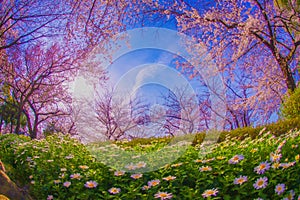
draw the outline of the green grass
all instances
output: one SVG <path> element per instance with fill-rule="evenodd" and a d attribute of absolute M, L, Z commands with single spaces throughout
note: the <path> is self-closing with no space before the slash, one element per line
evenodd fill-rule
<path fill-rule="evenodd" d="M 204 199 L 203 192 L 214 188 L 217 192 L 216 196 L 212 196 L 211 199 L 281 199 L 286 198 L 293 193 L 296 199 L 300 193 L 300 165 L 299 161 L 300 147 L 300 131 L 291 131 L 284 134 L 272 134 L 266 130 L 260 132 L 253 137 L 245 135 L 236 137 L 225 136 L 222 142 L 207 146 L 204 154 L 203 147 L 200 143 L 195 143 L 195 138 L 186 136 L 180 139 L 163 138 L 147 140 L 147 142 L 128 141 L 85 146 L 67 136 L 57 135 L 50 136 L 43 140 L 34 140 L 14 135 L 0 135 L 1 148 L 0 153 L 0 159 L 12 167 L 11 176 L 21 184 L 29 186 L 31 195 L 36 199 L 45 199 L 52 196 L 57 199 L 155 199 L 159 192 L 166 192 L 175 199 Z M 253 186 L 258 179 L 266 176 L 268 180 L 265 188 L 257 189 Z M 267 162 L 270 168 L 260 173 L 254 170 L 263 162 Z M 247 177 L 247 181 L 240 185 L 234 184 L 234 180 L 241 176 Z M 279 195 L 274 191 L 278 184 L 284 184 L 285 188 L 284 192 Z M 146 189 L 145 188 L 150 180 L 159 180 L 159 184 Z M 94 188 L 88 188 L 84 185 L 89 181 L 95 181 L 98 185 Z M 280 160 L 276 161 L 271 159 L 271 152 L 280 155 Z M 121 189 L 116 195 L 109 192 L 112 187 Z M 80 174 L 79 179 L 70 177 L 75 174 Z M 130 165 L 135 166 L 135 170 L 129 170 Z M 235 163 L 233 160 L 239 156 L 244 159 L 237 159 Z M 173 177 L 173 180 L 165 180 L 166 177 Z M 134 175 L 140 178 L 135 179 L 130 176 Z M 189 141 L 191 143 L 185 143 L 180 140 Z"/>

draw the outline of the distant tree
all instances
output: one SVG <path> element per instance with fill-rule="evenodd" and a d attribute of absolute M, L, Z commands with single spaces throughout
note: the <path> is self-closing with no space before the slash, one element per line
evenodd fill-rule
<path fill-rule="evenodd" d="M 254 89 L 256 82 L 256 77 L 249 71 L 244 70 L 243 72 L 238 70 L 232 73 L 234 78 L 224 78 L 224 85 L 227 90 L 224 99 L 224 103 L 227 109 L 226 118 L 226 129 L 232 129 L 256 125 L 262 125 L 270 122 L 271 116 L 278 111 L 278 107 L 281 103 L 283 98 L 283 91 L 281 91 L 273 85 L 266 86 L 261 88 L 261 92 L 257 93 Z M 268 92 L 273 98 L 267 98 L 263 92 Z M 280 81 L 280 76 L 274 77 L 273 81 Z"/>
<path fill-rule="evenodd" d="M 168 134 L 172 136 L 177 133 L 185 134 L 198 132 L 210 129 L 209 128 L 210 114 L 211 110 L 210 109 L 208 97 L 203 93 L 201 97 L 194 94 L 189 94 L 187 88 L 176 88 L 176 91 L 170 91 L 167 93 L 162 95 L 163 100 L 166 111 L 162 115 L 160 120 L 156 120 L 156 123 L 160 123 Z"/>
<path fill-rule="evenodd" d="M 94 111 L 96 115 L 96 118 L 102 131 L 107 140 L 118 140 L 122 138 L 130 138 L 135 137 L 136 131 L 137 126 L 143 124 L 146 117 L 145 112 L 148 106 L 144 103 L 138 98 L 134 98 L 126 99 L 126 94 L 124 97 L 120 97 L 119 94 L 115 94 L 113 90 L 107 90 L 103 93 L 97 95 Z"/>
<path fill-rule="evenodd" d="M 72 98 L 72 103 L 68 102 L 65 102 L 61 108 L 62 111 L 65 115 L 60 116 L 60 115 L 52 117 L 51 120 L 47 121 L 47 125 L 48 125 L 52 126 L 56 132 L 60 132 L 64 134 L 69 134 L 73 136 L 78 134 L 77 126 L 76 125 L 79 120 L 79 113 L 81 112 L 82 108 L 79 106 L 77 106 L 73 105 L 74 100 Z M 47 126 L 46 125 L 46 130 L 47 128 Z"/>
<path fill-rule="evenodd" d="M 49 124 L 48 122 L 45 128 L 43 131 L 43 135 L 46 137 L 55 133 L 61 132 L 60 128 L 55 125 L 55 123 L 51 122 Z"/>

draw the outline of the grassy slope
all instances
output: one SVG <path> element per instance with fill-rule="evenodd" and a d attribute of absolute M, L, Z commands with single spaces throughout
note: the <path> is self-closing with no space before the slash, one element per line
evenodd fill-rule
<path fill-rule="evenodd" d="M 53 195 L 55 199 L 153 199 L 158 192 L 168 192 L 175 199 L 203 199 L 203 192 L 215 188 L 217 192 L 215 199 L 252 199 L 260 197 L 264 199 L 280 199 L 294 193 L 296 198 L 300 193 L 300 167 L 299 162 L 300 146 L 300 133 L 296 131 L 287 133 L 286 129 L 300 126 L 295 121 L 281 122 L 286 124 L 271 125 L 260 135 L 261 128 L 253 129 L 243 129 L 229 133 L 221 133 L 221 142 L 206 149 L 205 154 L 201 145 L 203 135 L 199 134 L 195 137 L 184 138 L 185 142 L 188 138 L 194 145 L 185 145 L 180 138 L 172 139 L 168 138 L 140 140 L 128 142 L 120 142 L 103 146 L 95 145 L 87 148 L 67 136 L 55 135 L 40 141 L 30 141 L 26 138 L 13 135 L 6 135 L 0 136 L 1 149 L 0 158 L 8 166 L 11 177 L 21 183 L 29 186 L 32 195 L 37 199 L 44 199 Z M 259 179 L 267 176 L 268 180 L 266 188 L 256 189 L 253 185 Z M 285 192 L 279 196 L 274 190 L 278 184 L 285 184 Z M 159 180 L 160 184 L 145 190 L 141 189 L 152 180 Z M 247 176 L 247 181 L 241 185 L 234 184 L 234 180 L 241 176 Z M 267 162 L 267 170 L 262 174 L 254 170 L 258 167 L 262 167 L 261 162 Z M 84 185 L 90 180 L 98 182 L 97 187 L 89 189 Z M 271 153 L 277 153 L 281 158 L 276 162 L 271 160 Z M 114 195 L 109 192 L 112 187 L 120 188 L 120 192 Z M 135 180 L 130 176 L 135 173 L 139 173 L 143 175 Z M 136 170 L 128 170 L 128 164 L 136 165 Z M 71 178 L 75 173 L 80 173 L 80 179 Z M 237 155 L 241 157 L 235 163 L 231 162 Z M 120 171 L 121 176 L 116 176 L 118 170 L 125 170 L 124 174 Z M 164 180 L 169 176 L 175 176 L 174 180 Z M 72 183 L 68 188 L 63 184 L 68 182 Z M 267 132 L 273 127 L 273 134 Z M 88 166 L 87 170 L 82 166 Z"/>

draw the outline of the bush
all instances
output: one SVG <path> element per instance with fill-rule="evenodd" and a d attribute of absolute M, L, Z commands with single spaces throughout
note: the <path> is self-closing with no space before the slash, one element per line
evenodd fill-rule
<path fill-rule="evenodd" d="M 281 110 L 281 116 L 285 118 L 286 119 L 292 119 L 296 117 L 300 117 L 300 87 L 297 87 L 295 91 L 289 96 L 286 96 L 282 105 Z"/>
<path fill-rule="evenodd" d="M 280 120 L 274 123 L 265 126 L 253 127 L 247 127 L 239 128 L 229 131 L 222 131 L 219 135 L 217 142 L 219 143 L 226 140 L 226 138 L 231 138 L 231 139 L 235 138 L 239 140 L 243 140 L 248 137 L 254 139 L 258 137 L 261 130 L 265 128 L 265 131 L 269 131 L 276 136 L 288 133 L 291 130 L 300 130 L 300 117 L 296 117 L 291 119 Z M 135 147 L 141 145 L 146 145 L 144 146 L 150 145 L 150 147 L 153 143 L 157 143 L 167 145 L 169 142 L 176 143 L 176 141 L 183 141 L 187 136 L 186 140 L 189 140 L 189 138 L 193 137 L 192 146 L 195 146 L 202 143 L 208 137 L 205 132 L 201 132 L 194 135 L 189 134 L 182 136 L 177 136 L 174 138 L 170 137 L 156 138 L 138 138 L 131 141 L 125 142 L 119 141 L 113 142 L 116 144 L 123 147 Z"/>
<path fill-rule="evenodd" d="M 14 153 L 18 146 L 18 145 L 22 145 L 20 144 L 30 141 L 30 138 L 26 136 L 14 134 L 2 134 L 4 135 L 0 135 L 0 142 L 1 146 L 0 151 L 0 160 L 1 160 L 6 164 L 13 165 L 14 163 L 15 155 Z"/>
<path fill-rule="evenodd" d="M 243 140 L 248 137 L 254 139 L 261 136 L 258 135 L 261 131 L 261 130 L 265 128 L 265 132 L 270 131 L 273 135 L 278 136 L 285 134 L 292 130 L 300 130 L 300 117 L 291 119 L 281 120 L 277 122 L 265 126 L 255 127 L 256 128 L 250 127 L 239 128 L 229 131 L 222 131 L 220 134 L 217 142 L 219 143 L 224 141 L 229 138 L 233 139 L 234 138 L 239 140 Z M 207 136 L 204 135 L 206 134 L 202 132 L 196 134 L 193 142 L 193 146 L 198 145 L 196 144 L 201 144 Z"/>
<path fill-rule="evenodd" d="M 245 128 L 240 128 L 229 131 L 224 131 L 220 133 L 220 136 L 218 142 L 221 142 L 226 140 L 226 138 L 236 138 L 240 140 L 242 140 L 248 137 L 251 137 L 252 139 L 256 138 L 259 133 L 263 128 L 264 127 L 255 127 L 257 128 L 249 127 L 243 127 Z"/>
<path fill-rule="evenodd" d="M 275 123 L 271 124 L 267 126 L 266 125 L 267 130 L 272 132 L 275 136 L 279 136 L 280 135 L 285 134 L 290 131 L 296 129 L 296 130 L 300 130 L 300 117 L 296 118 L 294 118 L 285 120 L 281 120 Z"/>

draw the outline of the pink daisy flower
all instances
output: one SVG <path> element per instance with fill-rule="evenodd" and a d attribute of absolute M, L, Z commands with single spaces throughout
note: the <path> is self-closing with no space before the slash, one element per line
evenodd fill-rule
<path fill-rule="evenodd" d="M 119 188 L 113 187 L 108 190 L 109 192 L 109 193 L 113 194 L 117 194 L 120 193 L 121 189 Z"/>
<path fill-rule="evenodd" d="M 98 183 L 94 181 L 87 181 L 84 186 L 88 188 L 93 188 L 97 187 Z"/>
<path fill-rule="evenodd" d="M 264 177 L 257 179 L 255 183 L 253 185 L 255 189 L 261 189 L 266 187 L 268 183 L 268 178 L 267 177 Z"/>
<path fill-rule="evenodd" d="M 266 160 L 265 162 L 261 162 L 258 166 L 254 168 L 254 171 L 258 174 L 264 174 L 265 172 L 266 171 L 270 169 L 270 165 Z"/>
<path fill-rule="evenodd" d="M 244 159 L 244 156 L 242 155 L 236 155 L 232 157 L 228 162 L 230 164 L 236 164 L 240 162 L 240 161 Z"/>
<path fill-rule="evenodd" d="M 218 190 L 213 188 L 214 189 L 209 189 L 204 191 L 202 195 L 205 199 L 206 198 L 213 196 L 216 196 L 218 192 Z"/>
<path fill-rule="evenodd" d="M 275 188 L 275 192 L 279 195 L 282 195 L 280 194 L 284 193 L 285 189 L 285 184 L 277 184 Z"/>
<path fill-rule="evenodd" d="M 239 185 L 241 185 L 247 181 L 248 181 L 248 177 L 246 176 L 241 176 L 237 178 L 235 178 L 234 183 L 234 184 Z"/>
<path fill-rule="evenodd" d="M 131 178 L 136 179 L 138 179 L 142 177 L 144 175 L 142 174 L 133 174 L 132 173 Z"/>
<path fill-rule="evenodd" d="M 70 188 L 71 182 L 67 181 L 68 182 L 64 182 L 63 185 L 63 186 L 68 188 L 69 186 Z"/>
<path fill-rule="evenodd" d="M 148 186 L 151 187 L 155 186 L 160 184 L 160 180 L 157 179 L 155 180 L 148 181 Z"/>
<path fill-rule="evenodd" d="M 172 193 L 163 192 L 159 192 L 155 194 L 154 197 L 156 198 L 160 198 L 162 200 L 171 199 L 172 197 Z"/>

